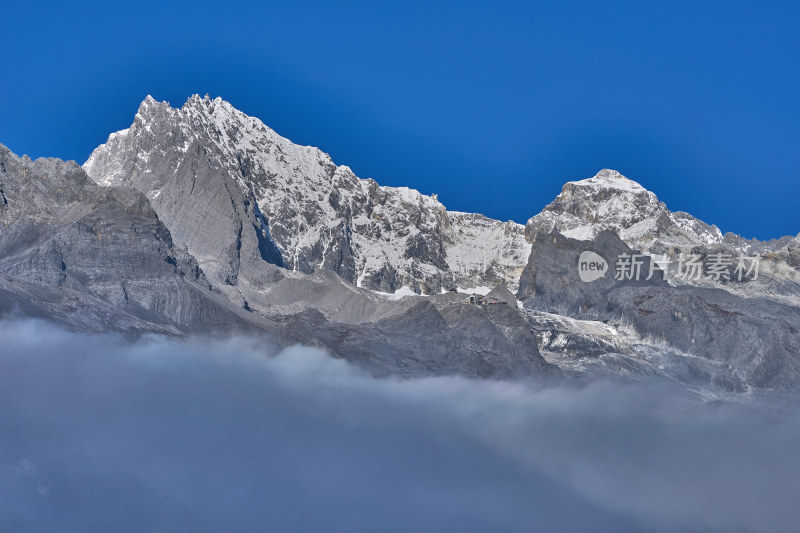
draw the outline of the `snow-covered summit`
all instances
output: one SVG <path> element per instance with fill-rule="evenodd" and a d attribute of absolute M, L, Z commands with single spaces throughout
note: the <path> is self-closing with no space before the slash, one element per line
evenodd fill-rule
<path fill-rule="evenodd" d="M 615 170 L 607 169 L 603 169 L 591 178 L 571 183 L 576 186 L 585 188 L 606 189 L 613 189 L 637 193 L 642 192 L 646 192 L 646 189 L 636 182 L 624 176 Z"/>
<path fill-rule="evenodd" d="M 503 282 L 514 288 L 531 249 L 521 224 L 491 220 L 482 216 L 448 212 L 436 198 L 405 187 L 384 187 L 369 179 L 359 179 L 348 166 L 335 164 L 329 155 L 314 147 L 297 145 L 276 133 L 257 118 L 246 115 L 222 99 L 192 95 L 179 109 L 147 97 L 141 104 L 130 128 L 109 136 L 109 141 L 95 150 L 83 167 L 101 185 L 130 185 L 144 192 L 179 244 L 185 245 L 206 269 L 219 269 L 219 278 L 233 282 L 243 265 L 242 239 L 231 241 L 227 234 L 241 234 L 246 242 L 250 225 L 260 234 L 258 248 L 274 244 L 281 256 L 276 261 L 290 270 L 310 272 L 320 269 L 331 270 L 359 286 L 391 293 L 404 285 L 426 293 L 459 286 L 493 286 Z M 219 256 L 228 257 L 220 267 Z"/>
<path fill-rule="evenodd" d="M 724 236 L 716 226 L 709 225 L 683 212 L 672 213 L 653 193 L 636 182 L 627 178 L 615 170 L 604 169 L 591 178 L 578 181 L 567 182 L 558 196 L 540 213 L 531 218 L 526 225 L 526 235 L 530 240 L 537 233 L 556 229 L 566 236 L 582 240 L 592 240 L 599 232 L 607 229 L 616 232 L 629 246 L 648 251 L 656 242 L 669 245 L 714 244 L 722 242 Z"/>
<path fill-rule="evenodd" d="M 426 294 L 457 287 L 495 286 L 502 283 L 514 289 L 530 254 L 532 238 L 538 233 L 556 230 L 573 239 L 590 240 L 605 228 L 614 231 L 632 248 L 655 253 L 696 245 L 723 245 L 746 253 L 777 250 L 793 239 L 787 238 L 771 243 L 759 243 L 728 234 L 686 213 L 670 211 L 653 193 L 616 171 L 606 168 L 590 178 L 566 183 L 556 199 L 524 226 L 511 222 L 500 222 L 481 215 L 447 211 L 437 198 L 409 188 L 381 186 L 372 179 L 359 179 L 348 166 L 335 164 L 329 155 L 316 147 L 297 145 L 220 98 L 193 95 L 178 109 L 147 96 L 140 105 L 130 128 L 111 134 L 107 142 L 95 149 L 83 167 L 99 185 L 129 185 L 145 193 L 177 244 L 187 248 L 210 278 L 232 288 L 243 279 L 259 286 L 264 260 L 297 272 L 331 271 L 358 286 L 389 293 L 406 286 Z"/>

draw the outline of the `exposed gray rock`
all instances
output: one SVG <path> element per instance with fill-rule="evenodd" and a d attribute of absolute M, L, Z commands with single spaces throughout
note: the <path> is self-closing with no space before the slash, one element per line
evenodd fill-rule
<path fill-rule="evenodd" d="M 530 261 L 522 275 L 519 294 L 526 308 L 609 325 L 628 334 L 626 342 L 641 359 L 651 361 L 669 356 L 677 373 L 669 374 L 677 379 L 688 367 L 673 364 L 677 353 L 689 358 L 699 357 L 719 365 L 690 365 L 696 372 L 688 376 L 694 381 L 701 376 L 709 380 L 709 384 L 732 390 L 744 390 L 744 386 L 777 388 L 797 386 L 800 380 L 800 310 L 796 306 L 758 297 L 744 298 L 721 289 L 686 286 L 673 286 L 664 281 L 658 269 L 651 280 L 616 280 L 613 270 L 605 276 L 590 282 L 581 281 L 578 269 L 579 255 L 588 250 L 600 255 L 612 266 L 620 255 L 636 253 L 612 232 L 603 230 L 593 241 L 581 241 L 565 237 L 557 232 L 535 235 Z M 595 341 L 576 350 L 581 356 L 597 356 Z M 643 279 L 649 272 L 649 260 L 645 258 Z M 609 353 L 629 350 L 615 346 Z M 702 367 L 709 373 L 704 376 L 697 369 Z M 557 329 L 539 328 L 552 334 Z M 547 341 L 542 346 L 551 349 Z"/>
<path fill-rule="evenodd" d="M 146 332 L 173 335 L 236 330 L 266 335 L 267 343 L 316 345 L 379 374 L 409 376 L 451 374 L 485 377 L 568 375 L 661 376 L 713 397 L 796 387 L 800 380 L 800 235 L 760 243 L 722 232 L 686 213 L 669 211 L 650 191 L 607 169 L 590 179 L 566 184 L 559 197 L 526 224 L 503 223 L 475 214 L 448 212 L 436 199 L 405 188 L 382 187 L 372 180 L 362 180 L 315 148 L 296 145 L 221 100 L 193 96 L 179 110 L 147 97 L 129 129 L 111 135 L 82 167 L 56 160 L 19 158 L 0 147 L 0 314 L 47 318 L 84 331 L 119 331 L 135 336 Z M 714 254 L 759 256 L 761 270 L 746 280 L 674 277 L 675 262 L 686 253 L 706 260 Z M 613 267 L 620 256 L 640 256 L 640 279 L 617 279 Z M 588 251 L 606 263 L 607 271 L 580 279 L 577 258 Z M 494 287 L 483 302 L 469 303 L 464 292 L 484 291 Z M 409 289 L 428 296 L 407 295 Z"/>
<path fill-rule="evenodd" d="M 133 189 L 97 186 L 74 161 L 18 158 L 0 144 L 0 186 L 5 201 L 0 208 L 0 317 L 26 316 L 52 320 L 81 331 L 100 332 L 114 331 L 133 336 L 152 333 L 180 336 L 192 333 L 242 332 L 265 335 L 265 344 L 283 346 L 299 343 L 320 346 L 333 355 L 357 362 L 377 375 L 420 375 L 459 374 L 474 376 L 552 375 L 558 371 L 541 357 L 520 313 L 466 306 L 445 300 L 412 297 L 391 300 L 347 283 L 337 273 L 323 270 L 310 275 L 288 271 L 268 262 L 246 262 L 231 253 L 218 271 L 234 276 L 251 265 L 260 265 L 258 284 L 237 280 L 236 290 L 219 290 L 214 286 L 233 287 L 224 279 L 211 283 L 194 257 L 173 244 L 170 231 L 162 224 L 144 195 Z M 233 213 L 250 214 L 243 202 Z M 238 234 L 238 224 L 226 229 Z"/>
<path fill-rule="evenodd" d="M 235 317 L 203 296 L 209 285 L 193 257 L 173 245 L 169 232 L 158 219 L 144 196 L 136 190 L 98 187 L 77 164 L 53 159 L 20 159 L 0 144 L 0 184 L 6 202 L 0 212 L 0 272 L 6 275 L 6 283 L 14 277 L 29 281 L 22 293 L 35 300 L 35 287 L 46 286 L 67 289 L 63 297 L 68 299 L 77 292 L 110 304 L 120 313 L 151 323 L 183 329 L 205 323 L 235 323 Z M 42 298 L 52 300 L 53 291 L 43 289 Z"/>
<path fill-rule="evenodd" d="M 800 271 L 790 249 L 794 241 L 790 236 L 768 241 L 748 240 L 731 233 L 723 235 L 717 227 L 707 224 L 684 212 L 672 212 L 651 192 L 615 171 L 605 169 L 590 179 L 566 183 L 556 199 L 528 221 L 525 232 L 529 241 L 536 235 L 557 231 L 567 237 L 580 240 L 593 240 L 604 231 L 612 231 L 629 247 L 649 255 L 661 256 L 669 261 L 668 274 L 670 283 L 711 288 L 721 288 L 744 297 L 768 297 L 800 306 Z M 699 278 L 679 276 L 677 272 L 681 259 L 698 254 L 704 263 L 710 254 L 720 254 L 734 263 L 727 270 L 732 273 L 739 259 L 759 258 L 759 274 L 752 283 L 738 284 L 707 276 L 704 271 Z"/>
<path fill-rule="evenodd" d="M 501 303 L 504 303 L 513 307 L 517 307 L 517 301 L 516 297 L 506 286 L 501 284 L 496 287 L 487 293 L 486 297 L 497 301 Z"/>
<path fill-rule="evenodd" d="M 437 199 L 406 188 L 380 187 L 375 181 L 358 179 L 347 166 L 336 166 L 328 155 L 315 148 L 296 145 L 219 98 L 213 100 L 194 95 L 179 110 L 148 97 L 140 107 L 131 128 L 111 135 L 107 143 L 96 149 L 83 167 L 101 185 L 129 185 L 145 193 L 179 245 L 188 247 L 212 281 L 223 280 L 233 285 L 240 280 L 259 286 L 264 283 L 259 266 L 264 261 L 286 266 L 290 270 L 309 273 L 322 269 L 333 271 L 352 284 L 389 293 L 406 286 L 418 292 L 433 293 L 456 286 L 515 285 L 530 249 L 521 225 L 464 213 L 448 213 Z"/>
<path fill-rule="evenodd" d="M 604 230 L 612 230 L 627 244 L 633 248 L 647 251 L 656 241 L 672 246 L 721 243 L 724 237 L 716 226 L 709 225 L 684 212 L 671 212 L 654 194 L 635 182 L 612 170 L 604 169 L 592 178 L 574 182 L 567 182 L 556 199 L 528 221 L 525 232 L 530 241 L 535 234 L 557 231 L 568 237 L 583 240 L 591 240 Z"/>

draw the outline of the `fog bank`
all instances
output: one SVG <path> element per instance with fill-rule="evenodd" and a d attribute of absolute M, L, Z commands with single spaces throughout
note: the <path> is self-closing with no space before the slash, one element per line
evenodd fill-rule
<path fill-rule="evenodd" d="M 761 408 L 701 404 L 676 387 L 654 382 L 623 384 L 606 381 L 577 386 L 481 381 L 452 377 L 405 380 L 373 378 L 315 349 L 298 347 L 270 354 L 262 340 L 251 338 L 172 340 L 153 338 L 130 344 L 115 337 L 74 334 L 38 321 L 0 322 L 0 530 L 7 531 L 629 531 L 793 531 L 800 520 L 800 460 L 800 419 Z"/>

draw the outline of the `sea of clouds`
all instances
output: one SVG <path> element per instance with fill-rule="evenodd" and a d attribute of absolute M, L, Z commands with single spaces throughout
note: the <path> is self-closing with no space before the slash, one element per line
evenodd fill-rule
<path fill-rule="evenodd" d="M 74 334 L 40 321 L 0 321 L 0 531 L 193 531 L 615 531 L 796 531 L 800 516 L 800 415 L 761 407 L 701 403 L 679 387 L 660 382 L 620 383 L 606 380 L 580 384 L 490 381 L 451 377 L 415 379 L 377 379 L 314 348 L 294 347 L 275 353 L 262 338 L 172 340 L 154 337 L 131 343 L 114 336 Z"/>

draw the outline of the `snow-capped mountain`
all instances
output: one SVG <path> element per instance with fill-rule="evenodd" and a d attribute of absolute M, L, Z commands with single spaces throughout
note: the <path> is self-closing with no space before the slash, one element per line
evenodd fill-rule
<path fill-rule="evenodd" d="M 578 181 L 567 182 L 558 196 L 538 214 L 529 219 L 526 225 L 525 235 L 530 240 L 538 233 L 547 233 L 555 229 L 567 237 L 579 240 L 591 240 L 604 230 L 614 231 L 628 246 L 641 251 L 660 250 L 672 247 L 711 246 L 723 245 L 742 253 L 772 252 L 788 244 L 793 238 L 787 237 L 764 242 L 746 239 L 731 233 L 723 235 L 717 226 L 708 224 L 685 212 L 673 212 L 650 191 L 614 170 L 604 169 L 591 178 Z"/>
<path fill-rule="evenodd" d="M 234 283 L 241 278 L 259 284 L 258 264 L 265 260 L 305 274 L 324 268 L 361 287 L 392 293 L 405 286 L 429 294 L 456 287 L 494 286 L 503 282 L 514 290 L 531 249 L 520 223 L 500 222 L 478 215 L 447 211 L 437 199 L 407 188 L 384 187 L 369 179 L 360 179 L 347 167 L 334 164 L 329 155 L 314 147 L 297 145 L 279 135 L 259 120 L 237 110 L 226 101 L 194 95 L 179 109 L 148 97 L 143 101 L 130 128 L 110 135 L 107 143 L 97 148 L 83 166 L 87 173 L 100 185 L 129 185 L 145 193 L 179 245 L 185 246 L 212 278 Z"/>
<path fill-rule="evenodd" d="M 525 226 L 445 209 L 436 197 L 359 178 L 317 148 L 296 145 L 222 100 L 192 96 L 180 109 L 148 97 L 141 105 L 130 128 L 110 135 L 82 167 L 56 160 L 29 161 L 0 148 L 0 316 L 18 310 L 90 331 L 155 332 L 176 335 L 236 329 L 266 333 L 280 344 L 306 343 L 323 347 L 335 356 L 347 358 L 380 375 L 434 375 L 505 376 L 566 374 L 660 375 L 712 396 L 794 387 L 800 382 L 796 355 L 800 340 L 800 236 L 759 243 L 726 233 L 685 213 L 670 211 L 653 193 L 610 169 L 591 178 L 566 184 L 557 198 Z M 587 283 L 578 273 L 579 257 L 589 250 L 612 267 L 618 257 L 644 254 L 643 271 L 660 255 L 728 253 L 761 256 L 758 280 L 625 279 L 606 275 Z M 445 290 L 495 286 L 485 301 Z"/>
<path fill-rule="evenodd" d="M 612 230 L 629 246 L 642 250 L 649 250 L 656 240 L 678 245 L 702 244 L 720 244 L 724 237 L 716 226 L 706 224 L 686 213 L 680 212 L 672 213 L 653 193 L 614 170 L 604 169 L 592 178 L 565 183 L 561 192 L 542 212 L 532 217 L 526 225 L 526 235 L 530 238 L 537 233 L 546 233 L 555 229 L 567 237 L 579 240 L 593 240 L 602 230 Z"/>
<path fill-rule="evenodd" d="M 594 241 L 603 231 L 611 231 L 633 250 L 659 258 L 671 284 L 721 288 L 742 296 L 766 296 L 800 303 L 800 248 L 796 239 L 787 236 L 769 241 L 748 240 L 732 233 L 723 234 L 716 226 L 708 224 L 685 212 L 673 212 L 650 191 L 616 171 L 604 169 L 592 178 L 566 183 L 557 197 L 538 214 L 528 220 L 525 231 L 526 238 L 533 241 L 537 235 L 558 232 L 565 237 L 581 241 Z M 729 279 L 709 277 L 700 272 L 696 275 L 685 275 L 687 271 L 681 267 L 682 261 L 694 256 L 700 264 L 706 261 L 709 255 L 725 256 L 731 264 L 726 267 L 729 276 L 742 257 L 751 267 L 754 256 L 758 258 L 758 275 L 749 283 L 728 283 Z"/>
<path fill-rule="evenodd" d="M 547 376 L 558 372 L 541 357 L 527 323 L 514 305 L 496 305 L 490 308 L 460 304 L 465 295 L 450 292 L 425 297 L 387 298 L 344 282 L 340 277 L 324 270 L 311 274 L 294 273 L 259 259 L 263 286 L 257 291 L 241 276 L 233 287 L 209 278 L 192 255 L 174 244 L 171 234 L 142 193 L 129 187 L 100 187 L 74 162 L 18 157 L 0 143 L 0 319 L 30 317 L 52 321 L 75 330 L 119 334 L 128 339 L 150 334 L 170 336 L 244 333 L 257 336 L 262 347 L 301 345 L 322 346 L 331 356 L 348 359 L 377 375 L 409 376 L 451 374 L 485 377 Z M 221 228 L 205 226 L 210 239 L 221 243 L 224 231 L 246 227 L 243 222 Z M 496 296 L 515 302 L 509 290 L 495 291 Z"/>

